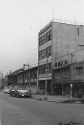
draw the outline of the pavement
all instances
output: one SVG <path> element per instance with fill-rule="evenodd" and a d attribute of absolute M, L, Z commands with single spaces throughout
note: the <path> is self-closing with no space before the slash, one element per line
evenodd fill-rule
<path fill-rule="evenodd" d="M 60 95 L 55 96 L 51 95 L 47 95 L 47 99 L 46 100 L 46 96 L 41 94 L 32 94 L 32 95 L 31 99 L 35 99 L 40 101 L 44 101 L 58 103 L 72 103 L 81 104 L 79 103 L 83 104 L 84 102 L 84 98 L 76 98 L 68 96 L 58 96 Z"/>

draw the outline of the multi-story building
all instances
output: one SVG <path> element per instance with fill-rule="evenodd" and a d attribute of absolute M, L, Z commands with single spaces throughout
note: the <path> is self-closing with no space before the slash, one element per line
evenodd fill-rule
<path fill-rule="evenodd" d="M 84 26 L 75 22 L 68 22 L 67 20 L 67 23 L 62 21 L 61 22 L 53 20 L 39 32 L 38 37 L 39 41 L 38 48 L 38 65 L 39 73 L 38 78 L 39 82 L 39 86 L 41 89 L 45 89 L 45 83 L 47 78 L 47 91 L 50 92 L 54 92 L 54 94 L 59 94 L 63 95 L 66 94 L 70 94 L 70 86 L 72 82 L 71 79 L 71 64 L 74 63 L 79 62 L 82 60 L 84 60 L 84 51 L 83 47 L 84 43 Z M 48 72 L 46 76 L 46 64 L 47 66 L 47 70 Z M 47 64 L 48 62 L 48 66 Z"/>

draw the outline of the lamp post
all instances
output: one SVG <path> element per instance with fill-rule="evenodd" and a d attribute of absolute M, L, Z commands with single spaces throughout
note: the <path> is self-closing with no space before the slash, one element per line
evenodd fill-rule
<path fill-rule="evenodd" d="M 46 96 L 45 94 L 46 97 L 45 98 L 47 99 L 47 81 L 48 69 L 48 58 L 49 56 L 47 54 L 47 58 L 46 69 L 46 79 L 45 83 L 46 87 Z"/>
<path fill-rule="evenodd" d="M 71 90 L 71 99 L 72 97 L 72 90 L 73 84 L 70 84 Z"/>

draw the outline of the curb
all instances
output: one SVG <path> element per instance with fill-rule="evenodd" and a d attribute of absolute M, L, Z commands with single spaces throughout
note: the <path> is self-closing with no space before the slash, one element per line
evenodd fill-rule
<path fill-rule="evenodd" d="M 66 101 L 68 100 L 62 101 L 56 101 L 48 100 L 44 98 L 36 98 L 32 97 L 29 99 L 35 99 L 36 100 L 49 102 L 58 103 L 71 104 L 84 104 L 84 102 L 83 102 L 80 100 L 70 100 Z"/>

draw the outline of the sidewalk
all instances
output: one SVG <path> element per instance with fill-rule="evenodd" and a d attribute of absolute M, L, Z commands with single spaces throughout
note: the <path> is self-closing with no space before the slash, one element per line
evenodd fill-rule
<path fill-rule="evenodd" d="M 57 96 L 52 95 L 54 96 L 50 95 L 47 95 L 47 99 L 45 98 L 46 96 L 45 95 L 37 94 L 32 94 L 31 100 L 32 99 L 36 99 L 37 100 L 50 102 L 61 103 L 84 103 L 84 99 L 83 98 L 81 99 L 77 98 L 73 98 L 72 96 L 72 98 L 69 96 L 63 96 L 55 95 Z"/>

